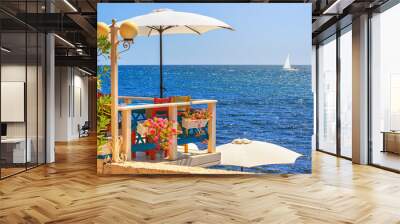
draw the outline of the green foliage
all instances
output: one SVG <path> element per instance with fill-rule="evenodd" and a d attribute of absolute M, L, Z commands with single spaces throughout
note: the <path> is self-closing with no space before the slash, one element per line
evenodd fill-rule
<path fill-rule="evenodd" d="M 100 147 L 107 143 L 106 134 L 109 129 L 110 125 L 111 108 L 110 107 L 111 101 L 111 97 L 108 95 L 100 95 L 98 96 L 97 105 L 97 137 L 98 141 L 97 143 L 98 147 Z"/>
<path fill-rule="evenodd" d="M 98 37 L 97 42 L 97 48 L 98 56 L 102 55 L 106 57 L 110 54 L 111 44 L 111 42 L 106 38 L 108 37 Z"/>
<path fill-rule="evenodd" d="M 107 133 L 109 129 L 111 120 L 111 98 L 109 95 L 105 95 L 100 93 L 101 89 L 101 80 L 104 80 L 105 78 L 109 78 L 109 74 L 110 66 L 98 66 L 97 77 L 97 92 L 98 90 L 97 99 L 97 151 L 101 151 L 103 145 L 107 144 L 108 140 L 107 139 Z M 111 43 L 105 38 L 97 38 L 97 47 L 98 55 L 104 55 L 107 59 L 110 52 L 111 47 Z"/>

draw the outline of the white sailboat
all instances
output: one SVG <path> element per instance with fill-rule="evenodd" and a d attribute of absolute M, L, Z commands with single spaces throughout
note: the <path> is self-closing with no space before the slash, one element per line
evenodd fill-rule
<path fill-rule="evenodd" d="M 286 58 L 285 62 L 283 66 L 283 70 L 290 71 L 297 71 L 297 69 L 292 67 L 290 63 L 290 54 L 288 54 L 288 56 Z"/>

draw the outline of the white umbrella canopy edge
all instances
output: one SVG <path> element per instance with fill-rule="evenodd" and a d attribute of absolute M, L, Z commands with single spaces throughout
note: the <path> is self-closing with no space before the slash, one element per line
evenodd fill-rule
<path fill-rule="evenodd" d="M 298 153 L 278 145 L 266 142 L 257 141 L 253 141 L 249 144 L 234 144 L 230 143 L 218 146 L 217 147 L 217 152 L 221 152 L 221 165 L 230 165 L 244 167 L 248 167 L 248 168 L 262 165 L 283 164 L 292 164 L 302 155 Z"/>
<path fill-rule="evenodd" d="M 147 14 L 130 18 L 116 23 L 119 25 L 127 21 L 135 22 L 139 29 L 138 36 L 149 36 L 160 35 L 160 31 L 162 31 L 163 35 L 174 34 L 198 34 L 198 35 L 217 29 L 225 29 L 234 30 L 231 26 L 224 22 L 215 18 L 207 16 L 194 13 L 186 12 L 175 11 L 170 9 L 158 9 Z"/>

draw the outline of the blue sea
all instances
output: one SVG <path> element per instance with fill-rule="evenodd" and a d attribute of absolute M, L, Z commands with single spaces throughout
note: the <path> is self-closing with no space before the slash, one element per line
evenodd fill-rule
<path fill-rule="evenodd" d="M 311 66 L 295 66 L 299 71 L 284 71 L 281 66 L 261 65 L 165 65 L 164 70 L 164 83 L 166 90 L 164 95 L 168 96 L 179 95 L 189 95 L 196 99 L 217 99 L 217 145 L 226 144 L 237 138 L 246 138 L 274 143 L 295 151 L 303 155 L 292 165 L 268 165 L 251 168 L 245 168 L 243 171 L 273 173 L 311 173 L 311 139 L 313 131 L 313 99 L 311 87 Z M 119 95 L 158 97 L 159 93 L 159 66 L 128 65 L 130 66 L 119 66 Z M 239 170 L 239 167 L 227 166 L 217 166 L 212 168 L 235 170 Z M 102 92 L 109 92 L 109 83 L 104 79 Z"/>

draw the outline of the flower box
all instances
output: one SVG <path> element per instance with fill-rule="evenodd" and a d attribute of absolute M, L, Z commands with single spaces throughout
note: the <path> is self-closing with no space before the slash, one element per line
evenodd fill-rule
<path fill-rule="evenodd" d="M 183 118 L 182 121 L 182 127 L 188 129 L 198 128 L 202 128 L 206 126 L 208 122 L 208 119 L 197 119 Z"/>
<path fill-rule="evenodd" d="M 139 124 L 138 122 L 137 128 L 136 130 L 138 134 L 139 134 L 143 137 L 147 136 L 148 132 L 148 127 L 144 127 L 146 126 L 141 122 Z"/>

